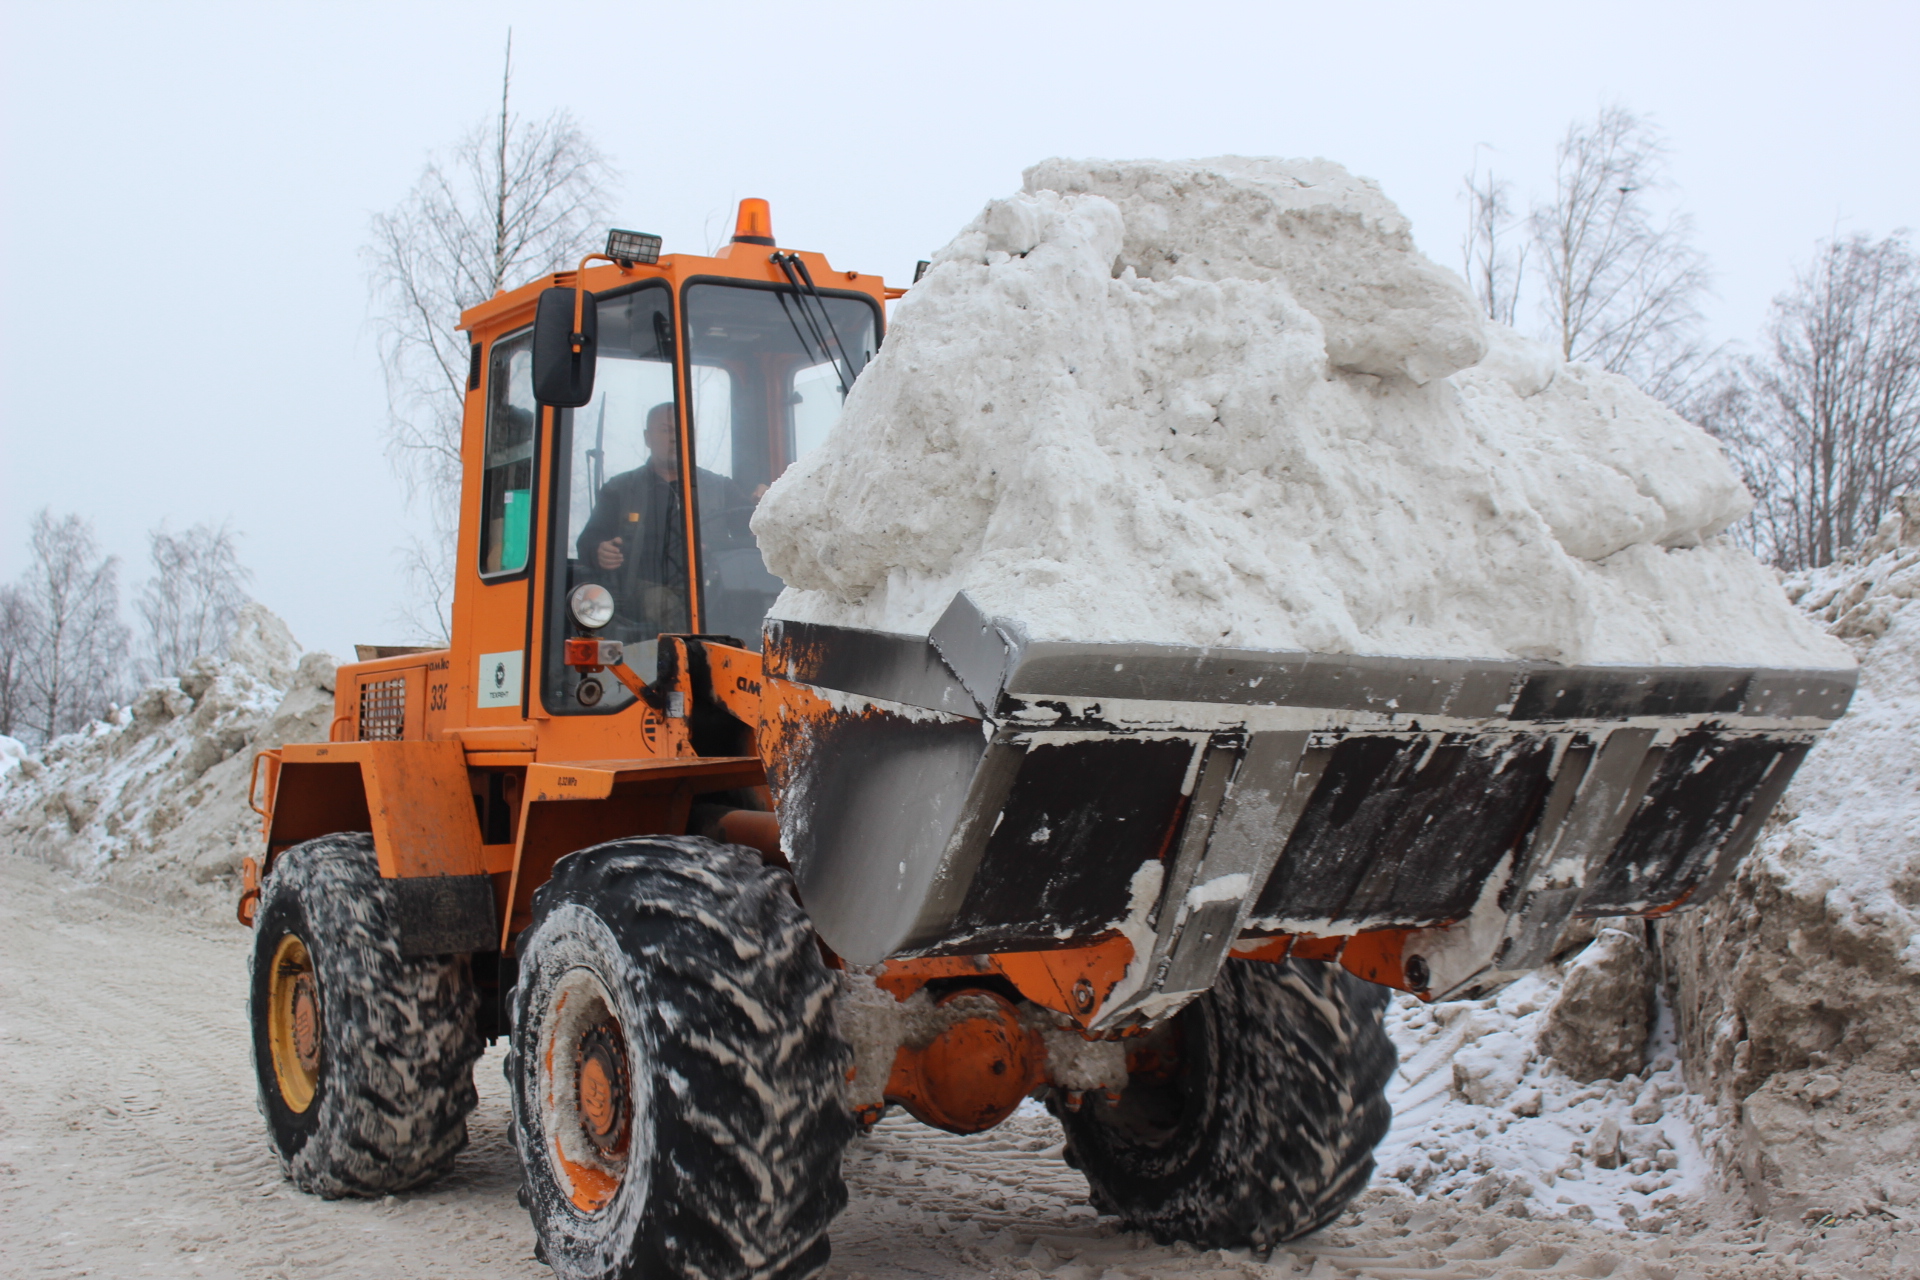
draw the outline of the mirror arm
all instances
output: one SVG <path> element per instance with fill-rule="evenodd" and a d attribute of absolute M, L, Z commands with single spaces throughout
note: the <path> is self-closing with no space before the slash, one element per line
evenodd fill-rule
<path fill-rule="evenodd" d="M 578 356 L 584 347 L 584 335 L 582 331 L 585 292 L 584 283 L 584 271 L 591 261 L 605 261 L 624 268 L 628 264 L 623 264 L 603 253 L 591 253 L 582 258 L 576 270 L 574 284 L 574 311 L 571 335 L 571 351 Z"/>

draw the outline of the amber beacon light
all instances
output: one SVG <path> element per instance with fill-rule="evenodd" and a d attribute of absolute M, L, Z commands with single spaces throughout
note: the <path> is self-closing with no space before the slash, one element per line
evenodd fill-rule
<path fill-rule="evenodd" d="M 732 242 L 769 246 L 775 246 L 771 225 L 770 206 L 766 200 L 758 198 L 743 198 L 739 205 L 735 232 L 732 238 Z"/>

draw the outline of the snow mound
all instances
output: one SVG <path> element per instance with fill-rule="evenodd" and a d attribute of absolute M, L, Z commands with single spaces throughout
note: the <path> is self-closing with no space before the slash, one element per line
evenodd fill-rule
<path fill-rule="evenodd" d="M 1788 581 L 1788 595 L 1860 655 L 1860 687 L 1847 715 L 1828 734 L 1795 779 L 1787 806 L 1794 815 L 1786 841 L 1766 851 L 1783 875 L 1786 890 L 1806 898 L 1824 898 L 1844 926 L 1863 935 L 1906 939 L 1899 956 L 1906 971 L 1920 977 L 1920 798 L 1920 613 L 1907 607 L 1920 592 L 1920 498 L 1906 498 L 1907 511 L 1891 514 L 1873 539 L 1828 568 Z"/>
<path fill-rule="evenodd" d="M 1671 1019 L 1657 1024 L 1637 1071 L 1588 1085 L 1565 1074 L 1538 1043 L 1566 976 L 1554 965 L 1484 999 L 1423 1004 L 1411 996 L 1395 996 L 1386 1023 L 1402 1059 L 1387 1093 L 1394 1109 L 1394 1126 L 1376 1152 L 1376 1186 L 1399 1187 L 1418 1198 L 1449 1200 L 1518 1217 L 1564 1217 L 1657 1231 L 1697 1201 L 1713 1170 L 1697 1134 L 1707 1110 L 1682 1079 Z"/>
<path fill-rule="evenodd" d="M 1920 1218 L 1920 1042 L 1912 1034 L 1920 1016 L 1920 663 L 1920 498 L 1908 496 L 1868 540 L 1829 566 L 1788 579 L 1787 594 L 1860 657 L 1859 686 L 1850 709 L 1807 758 L 1752 855 L 1723 896 L 1699 914 L 1665 923 L 1661 935 L 1691 1077 L 1715 1102 L 1723 1136 L 1715 1154 L 1762 1210 Z"/>
<path fill-rule="evenodd" d="M 27 750 L 22 743 L 11 737 L 0 735 L 0 782 L 3 782 L 8 775 L 20 767 L 27 757 Z"/>
<path fill-rule="evenodd" d="M 199 657 L 178 679 L 156 682 L 109 719 L 53 741 L 39 756 L 22 754 L 15 763 L 0 766 L 0 845 L 95 880 L 109 880 L 174 901 L 232 901 L 225 888 L 205 889 L 235 874 L 242 858 L 259 850 L 259 818 L 248 809 L 246 791 L 254 753 L 289 741 L 324 740 L 330 725 L 336 659 L 322 652 L 303 655 L 283 622 L 262 606 L 244 606 L 228 658 Z M 0 763 L 11 757 L 0 741 Z"/>
<path fill-rule="evenodd" d="M 1847 666 L 1847 654 L 1787 605 L 1769 571 L 1716 535 L 1751 504 L 1716 443 L 1614 375 L 1572 364 L 1481 318 L 1461 282 L 1414 250 L 1406 221 L 1375 185 L 1328 163 L 1229 158 L 1185 163 L 1049 161 L 1028 171 L 1025 191 L 992 203 L 947 246 L 901 305 L 881 352 L 858 380 L 834 434 L 772 486 L 753 522 L 770 568 L 790 584 L 773 611 L 786 618 L 924 634 L 962 588 L 986 610 L 1021 620 L 1035 638 L 1148 641 L 1333 652 L 1612 662 Z"/>

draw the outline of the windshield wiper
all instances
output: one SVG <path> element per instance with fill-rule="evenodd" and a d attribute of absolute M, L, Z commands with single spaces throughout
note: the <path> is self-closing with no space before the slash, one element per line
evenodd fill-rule
<path fill-rule="evenodd" d="M 775 291 L 774 295 L 790 325 L 801 347 L 804 358 L 811 364 L 829 363 L 831 354 L 823 348 L 819 356 L 815 356 L 815 342 L 809 338 L 809 330 L 818 336 L 818 330 L 810 314 L 806 311 L 804 299 L 796 294 L 790 301 L 788 293 Z M 802 329 L 801 316 L 807 320 L 807 329 Z M 840 373 L 835 363 L 836 379 Z M 796 309 L 800 312 L 800 316 L 796 316 Z"/>
<path fill-rule="evenodd" d="M 801 313 L 826 359 L 834 364 L 836 375 L 841 381 L 842 399 L 849 393 L 856 376 L 856 371 L 832 320 L 824 299 L 817 288 L 806 265 L 796 252 L 783 254 L 776 252 L 771 260 L 779 266 L 799 297 Z M 810 298 L 818 309 L 819 323 L 815 320 L 813 312 L 805 303 Z M 827 335 L 831 336 L 832 346 L 828 346 Z M 826 333 L 820 329 L 823 321 Z"/>

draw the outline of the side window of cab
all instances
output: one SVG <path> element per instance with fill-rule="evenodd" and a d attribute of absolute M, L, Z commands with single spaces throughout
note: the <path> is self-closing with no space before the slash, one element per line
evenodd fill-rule
<path fill-rule="evenodd" d="M 531 330 L 494 341 L 488 363 L 486 420 L 479 555 L 479 570 L 485 578 L 523 572 L 528 562 L 531 522 L 533 465 L 538 406 L 534 399 L 531 377 Z"/>

